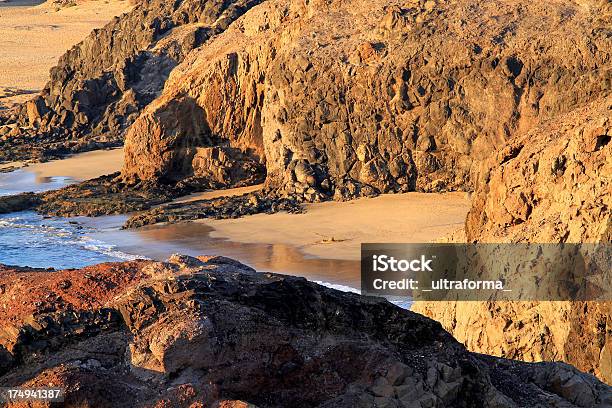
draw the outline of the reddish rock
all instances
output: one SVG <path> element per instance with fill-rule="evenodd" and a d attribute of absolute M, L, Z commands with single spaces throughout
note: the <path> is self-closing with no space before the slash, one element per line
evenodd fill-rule
<path fill-rule="evenodd" d="M 437 406 L 481 406 L 512 407 L 539 406 L 604 407 L 612 401 L 611 388 L 563 363 L 528 364 L 470 353 L 435 322 L 381 300 L 335 291 L 298 278 L 257 272 L 229 258 L 175 256 L 165 263 L 146 261 L 103 265 L 77 270 L 55 272 L 3 267 L 0 278 L 5 291 L 2 300 L 11 314 L 0 318 L 1 332 L 27 332 L 12 343 L 9 353 L 14 359 L 0 373 L 0 386 L 54 386 L 66 388 L 66 407 L 243 407 L 303 406 L 308 407 Z M 26 286 L 33 289 L 25 296 L 14 296 Z"/>

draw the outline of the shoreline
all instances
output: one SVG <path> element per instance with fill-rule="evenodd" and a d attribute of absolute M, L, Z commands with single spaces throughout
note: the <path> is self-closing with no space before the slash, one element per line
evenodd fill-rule
<path fill-rule="evenodd" d="M 5 7 L 3 8 L 10 7 L 35 7 L 43 4 L 47 1 L 43 0 L 0 0 L 0 8 Z"/>
<path fill-rule="evenodd" d="M 38 178 L 61 177 L 67 177 L 76 181 L 83 181 L 114 173 L 121 170 L 123 163 L 124 148 L 119 148 L 104 150 L 97 150 L 76 154 L 61 160 L 54 160 L 46 162 L 30 164 L 22 168 L 24 171 L 35 174 Z"/>
<path fill-rule="evenodd" d="M 345 202 L 327 202 L 307 205 L 305 214 L 294 214 L 282 213 L 253 215 L 236 219 L 220 220 L 205 219 L 173 224 L 158 224 L 133 230 L 118 230 L 128 216 L 116 216 L 97 218 L 82 218 L 87 225 L 91 225 L 101 230 L 94 238 L 115 244 L 118 251 L 130 254 L 135 254 L 162 261 L 175 253 L 182 253 L 193 256 L 206 255 L 220 255 L 239 260 L 258 270 L 302 276 L 314 281 L 346 286 L 360 289 L 360 242 L 433 242 L 447 240 L 450 236 L 455 241 L 461 241 L 461 230 L 469 205 L 464 193 L 453 193 L 429 195 L 424 193 L 407 193 Z M 198 195 L 237 194 L 232 190 L 199 193 Z M 333 240 L 324 238 L 333 230 L 335 235 Z M 433 218 L 438 219 L 438 224 L 429 224 Z M 384 227 L 385 223 L 392 226 L 393 230 Z"/>
<path fill-rule="evenodd" d="M 61 160 L 57 160 L 41 163 L 30 163 L 16 162 L 0 164 L 0 195 L 3 195 L 2 190 L 9 194 L 18 194 L 22 192 L 36 192 L 54 190 L 79 182 L 117 172 L 121 169 L 123 156 L 123 148 L 108 150 L 99 150 L 77 154 Z"/>
<path fill-rule="evenodd" d="M 212 237 L 227 239 L 234 242 L 257 244 L 265 243 L 278 244 L 282 243 L 294 246 L 304 252 L 306 256 L 327 257 L 344 260 L 360 260 L 360 242 L 417 243 L 445 240 L 452 236 L 454 241 L 462 241 L 461 232 L 471 203 L 463 192 L 443 193 L 422 193 L 413 192 L 401 194 L 389 194 L 343 202 L 332 201 L 305 205 L 306 210 L 305 214 L 294 214 L 280 213 L 270 215 L 258 214 L 237 219 L 219 220 L 208 219 L 194 221 L 213 227 Z"/>
<path fill-rule="evenodd" d="M 73 221 L 94 229 L 91 238 L 113 246 L 119 253 L 163 261 L 176 252 L 194 256 L 207 255 L 220 255 L 239 260 L 258 270 L 306 277 L 310 280 L 360 289 L 360 242 L 433 242 L 443 240 L 452 235 L 460 235 L 470 203 L 465 193 L 428 194 L 423 192 L 384 195 L 344 202 L 332 201 L 305 205 L 306 212 L 302 214 L 277 213 L 253 215 L 235 219 L 214 220 L 208 219 L 172 224 L 158 224 L 133 230 L 120 230 L 129 215 L 64 218 L 69 223 Z M 36 182 L 43 183 L 50 187 L 62 180 L 68 183 L 81 179 L 100 176 L 120 169 L 123 149 L 83 153 L 66 159 L 31 165 L 12 173 L 0 174 L 0 181 L 4 178 L 18 184 L 23 180 L 23 189 Z M 179 198 L 174 202 L 182 202 L 243 194 L 260 189 L 261 184 L 234 189 L 207 191 Z"/>
<path fill-rule="evenodd" d="M 105 242 L 111 242 L 119 252 L 161 261 L 168 259 L 172 255 L 178 253 L 194 256 L 223 256 L 237 260 L 260 271 L 304 277 L 312 281 L 346 287 L 356 290 L 360 290 L 360 265 L 359 261 L 310 256 L 294 246 L 280 243 L 251 243 L 235 242 L 228 239 L 213 237 L 214 229 L 202 223 L 190 222 L 174 224 L 159 224 L 135 230 L 118 230 L 125 216 L 111 216 L 113 218 L 77 220 L 89 226 L 96 226 L 101 230 L 91 235 L 93 239 Z"/>

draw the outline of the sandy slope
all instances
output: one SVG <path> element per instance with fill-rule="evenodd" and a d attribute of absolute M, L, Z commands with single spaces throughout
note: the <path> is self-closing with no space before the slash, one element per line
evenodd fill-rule
<path fill-rule="evenodd" d="M 101 150 L 77 154 L 63 160 L 58 160 L 41 163 L 36 163 L 25 166 L 23 162 L 14 162 L 0 165 L 0 171 L 4 169 L 14 169 L 23 168 L 28 172 L 36 174 L 36 176 L 42 179 L 52 177 L 68 177 L 78 181 L 82 181 L 117 172 L 121 169 L 123 162 L 123 148 L 108 150 Z"/>
<path fill-rule="evenodd" d="M 120 15 L 131 7 L 127 1 L 115 0 L 85 1 L 73 7 L 69 7 L 56 11 L 56 7 L 47 3 L 33 7 L 24 6 L 35 2 L 22 1 L 3 3 L 0 7 L 0 104 L 8 104 L 29 99 L 33 93 L 42 89 L 48 79 L 49 69 L 55 65 L 62 54 L 67 50 L 87 36 L 92 29 L 103 26 L 115 16 Z"/>
<path fill-rule="evenodd" d="M 78 154 L 67 159 L 34 164 L 27 167 L 25 170 L 34 173 L 40 177 L 55 177 L 60 176 L 69 177 L 75 180 L 86 180 L 113 173 L 119 171 L 123 163 L 123 148 L 118 149 L 94 151 Z"/>

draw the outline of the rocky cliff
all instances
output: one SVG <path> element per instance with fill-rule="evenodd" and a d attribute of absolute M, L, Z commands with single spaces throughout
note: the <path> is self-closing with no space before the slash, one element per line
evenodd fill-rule
<path fill-rule="evenodd" d="M 198 172 L 194 158 L 199 149 L 214 146 L 235 148 L 267 166 L 267 186 L 310 201 L 323 197 L 348 198 L 379 193 L 419 190 L 471 189 L 481 163 L 508 140 L 525 133 L 539 123 L 610 93 L 610 8 L 607 2 L 445 1 L 302 1 L 270 0 L 252 9 L 225 31 L 192 53 L 173 71 L 160 98 L 149 105 L 127 133 L 124 177 L 128 180 L 182 178 Z"/>
<path fill-rule="evenodd" d="M 40 211 L 57 214 L 97 214 L 142 210 L 194 189 L 247 184 L 267 179 L 262 194 L 160 207 L 134 218 L 129 225 L 217 216 L 228 217 L 281 209 L 298 210 L 299 202 L 416 190 L 474 189 L 474 204 L 465 226 L 470 242 L 559 242 L 610 241 L 611 171 L 610 114 L 612 27 L 611 1 L 597 0 L 535 2 L 520 0 L 379 1 L 347 0 L 224 2 L 186 0 L 182 2 L 145 2 L 88 39 L 63 58 L 44 94 L 7 121 L 17 121 L 22 128 L 0 142 L 0 157 L 6 160 L 36 154 L 118 142 L 127 128 L 126 161 L 123 173 L 49 194 L 0 200 L 0 212 L 37 206 Z M 526 360 L 564 360 L 611 382 L 610 304 L 593 303 L 467 304 L 437 304 L 419 309 L 437 319 L 471 350 Z"/>
<path fill-rule="evenodd" d="M 466 222 L 467 237 L 470 241 L 485 242 L 596 242 L 611 243 L 612 221 L 612 99 L 606 98 L 534 128 L 524 136 L 510 142 L 490 160 L 480 188 L 474 193 L 473 204 Z M 612 382 L 612 302 L 511 302 L 499 303 L 461 302 L 459 303 L 417 304 L 414 309 L 439 321 L 471 350 L 528 361 L 563 360 L 591 373 L 608 382 Z"/>
<path fill-rule="evenodd" d="M 102 29 L 95 30 L 84 40 L 61 57 L 57 66 L 51 69 L 50 80 L 40 95 L 13 112 L 5 113 L 0 118 L 0 130 L 10 130 L 2 125 L 17 125 L 0 139 L 0 162 L 27 159 L 43 160 L 64 154 L 123 143 L 125 129 L 133 122 L 143 108 L 159 95 L 169 74 L 185 57 L 187 53 L 225 29 L 238 17 L 259 1 L 253 0 L 219 1 L 187 0 L 175 2 L 159 0 L 145 0 L 137 4 L 132 11 L 114 19 Z"/>
<path fill-rule="evenodd" d="M 173 183 L 187 177 L 221 177 L 206 170 L 214 167 L 225 173 L 220 179 L 237 178 L 266 167 L 268 187 L 283 194 L 311 201 L 327 197 L 346 198 L 388 192 L 472 189 L 479 163 L 514 136 L 521 135 L 540 122 L 610 93 L 610 6 L 608 1 L 563 1 L 542 3 L 517 0 L 382 1 L 374 4 L 362 0 L 328 1 L 248 0 L 231 1 L 187 0 L 171 3 L 154 0 L 139 3 L 134 10 L 98 30 L 62 58 L 43 94 L 5 121 L 20 125 L 0 142 L 1 160 L 32 158 L 120 143 L 127 128 L 125 181 L 150 180 Z M 227 163 L 211 160 L 207 150 L 215 149 L 230 159 Z"/>
<path fill-rule="evenodd" d="M 122 174 L 116 181 L 102 180 L 94 193 L 85 185 L 82 197 L 112 190 L 114 184 L 135 187 L 162 184 L 181 192 L 254 183 L 265 179 L 267 189 L 242 201 L 259 203 L 286 199 L 294 206 L 299 202 L 349 198 L 393 192 L 474 189 L 485 177 L 491 156 L 538 126 L 605 98 L 611 91 L 610 48 L 610 3 L 593 1 L 538 3 L 523 1 L 386 1 L 382 2 L 269 0 L 257 5 L 237 7 L 231 18 L 203 39 L 202 45 L 183 58 L 185 51 L 178 52 L 169 78 L 137 76 L 142 81 L 125 92 L 131 93 L 148 83 L 146 97 L 133 114 L 134 123 L 127 129 L 126 159 Z M 160 208 L 138 217 L 131 225 L 196 218 L 217 213 L 218 202 L 203 202 L 181 207 Z M 159 12 L 157 3 L 146 3 L 102 31 L 117 45 L 122 32 L 110 33 L 114 24 L 134 25 L 145 9 L 148 20 Z M 173 49 L 178 33 L 201 26 L 195 23 L 163 33 L 153 49 Z M 200 14 L 177 2 L 171 20 L 194 22 Z M 236 216 L 270 210 L 274 205 L 244 205 L 235 202 L 241 211 L 228 211 Z M 81 205 L 82 200 L 59 213 L 90 214 L 89 205 Z M 197 5 L 224 15 L 224 8 L 205 1 Z M 104 105 L 113 120 L 122 112 L 113 105 Z M 95 213 L 113 212 L 124 205 L 112 205 Z M 152 83 L 165 86 L 157 99 Z M 71 197 L 58 195 L 56 201 L 71 202 Z"/>
<path fill-rule="evenodd" d="M 49 271 L 1 267 L 0 296 L 5 312 L 0 319 L 0 385 L 49 386 L 66 387 L 66 407 L 189 407 L 202 406 L 225 407 L 446 407 L 604 407 L 612 404 L 612 388 L 562 363 L 528 364 L 470 353 L 432 320 L 399 308 L 383 300 L 334 291 L 299 278 L 259 273 L 226 257 L 193 258 L 176 255 L 164 263 L 145 261 L 100 265 L 79 270 Z M 19 296 L 26 286 L 30 295 L 27 299 Z"/>
<path fill-rule="evenodd" d="M 473 204 L 466 222 L 467 240 L 485 242 L 611 242 L 612 233 L 612 97 L 607 97 L 542 124 L 521 137 L 514 139 L 489 160 L 488 168 L 478 189 L 473 196 Z"/>

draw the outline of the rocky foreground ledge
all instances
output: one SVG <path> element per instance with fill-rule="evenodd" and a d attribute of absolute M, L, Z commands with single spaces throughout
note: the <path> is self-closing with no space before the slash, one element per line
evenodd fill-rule
<path fill-rule="evenodd" d="M 258 272 L 228 258 L 174 256 L 167 262 L 139 261 L 99 265 L 78 270 L 52 271 L 0 266 L 0 300 L 4 311 L 0 317 L 0 386 L 61 386 L 67 388 L 66 405 L 84 407 L 253 407 L 594 407 L 608 407 L 612 402 L 612 388 L 564 363 L 524 363 L 471 353 L 442 329 L 439 323 L 381 300 L 332 290 L 299 278 Z"/>

